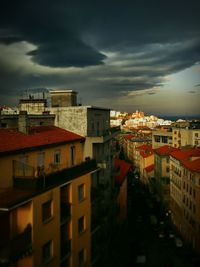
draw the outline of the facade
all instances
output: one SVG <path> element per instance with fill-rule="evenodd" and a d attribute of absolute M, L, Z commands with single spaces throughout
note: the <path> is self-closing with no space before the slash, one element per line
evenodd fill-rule
<path fill-rule="evenodd" d="M 148 170 L 148 169 L 146 170 L 146 168 L 151 166 L 151 171 L 153 171 L 153 167 L 152 167 L 154 163 L 154 153 L 151 145 L 142 145 L 138 147 L 135 149 L 139 151 L 139 161 L 140 175 L 140 179 L 142 183 L 148 186 L 150 181 L 148 179 L 149 176 L 146 175 L 146 173 Z"/>
<path fill-rule="evenodd" d="M 28 114 L 41 114 L 46 110 L 47 104 L 47 100 L 44 98 L 35 99 L 33 96 L 29 96 L 29 98 L 21 99 L 19 101 L 19 110 L 23 111 L 27 111 Z"/>
<path fill-rule="evenodd" d="M 187 127 L 188 128 L 173 128 L 172 135 L 173 133 L 173 146 L 176 147 L 181 147 L 190 145 L 193 146 L 200 146 L 200 129 L 191 129 Z"/>
<path fill-rule="evenodd" d="M 0 260 L 1 266 L 9 267 L 14 266 L 22 267 L 25 266 L 34 267 L 47 266 L 91 266 L 91 234 L 90 230 L 91 210 L 90 190 L 91 184 L 91 172 L 96 171 L 96 163 L 92 160 L 85 161 L 83 157 L 83 143 L 85 139 L 78 135 L 54 126 L 38 126 L 34 127 L 30 127 L 28 134 L 15 128 L 4 129 L 0 129 L 0 166 L 1 170 L 0 179 L 0 234 L 1 238 L 0 243 Z M 20 130 L 27 129 L 25 127 Z"/>
<path fill-rule="evenodd" d="M 45 111 L 40 114 L 28 114 L 26 110 L 26 112 L 20 110 L 18 114 L 5 114 L 0 112 L 0 128 L 14 128 L 18 127 L 18 123 L 22 116 L 26 114 L 26 118 L 28 122 L 28 127 L 35 126 L 43 125 L 44 126 L 50 125 L 54 125 L 55 115 L 53 114 L 49 114 L 49 112 Z"/>
<path fill-rule="evenodd" d="M 172 129 L 169 127 L 161 127 L 163 128 L 158 128 L 152 131 L 152 145 L 153 149 L 159 148 L 160 147 L 166 145 L 172 146 Z"/>
<path fill-rule="evenodd" d="M 54 107 L 62 107 L 73 106 L 77 106 L 77 92 L 76 92 L 72 90 L 51 90 L 50 92 L 51 102 L 51 106 Z"/>
<path fill-rule="evenodd" d="M 181 234 L 186 242 L 190 245 L 200 254 L 200 148 L 189 148 L 187 149 L 180 149 L 171 153 L 170 160 L 170 167 L 171 171 L 170 180 L 171 207 L 172 219 L 178 230 Z"/>
<path fill-rule="evenodd" d="M 109 232 L 112 228 L 112 205 L 113 193 L 112 189 L 115 185 L 114 181 L 114 177 L 112 173 L 113 167 L 113 160 L 115 152 L 113 150 L 113 139 L 119 131 L 120 127 L 110 128 L 110 110 L 102 108 L 90 106 L 77 106 L 77 100 L 76 102 L 77 93 L 71 90 L 58 90 L 54 91 L 50 91 L 51 101 L 51 107 L 45 109 L 55 116 L 55 125 L 59 127 L 80 135 L 84 137 L 85 141 L 82 147 L 83 151 L 83 159 L 85 160 L 96 159 L 98 170 L 93 173 L 91 177 L 92 192 L 97 192 L 98 197 L 92 197 L 91 212 L 92 220 L 91 230 L 93 246 L 92 261 L 93 266 L 94 266 L 104 249 L 105 251 L 108 244 L 106 239 Z M 102 243 L 98 239 L 103 239 L 103 235 L 105 238 Z M 101 217 L 104 220 L 97 220 Z M 101 247 L 99 250 L 99 243 Z M 100 255 L 95 255 L 96 253 Z"/>
<path fill-rule="evenodd" d="M 176 149 L 170 146 L 166 145 L 161 147 L 154 150 L 154 159 L 155 167 L 154 169 L 155 173 L 154 178 L 155 176 L 155 187 L 156 193 L 159 199 L 165 206 L 169 208 L 170 200 L 170 153 L 176 150 Z"/>

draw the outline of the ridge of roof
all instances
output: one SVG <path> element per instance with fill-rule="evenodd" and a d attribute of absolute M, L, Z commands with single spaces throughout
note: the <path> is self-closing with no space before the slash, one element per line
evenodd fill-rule
<path fill-rule="evenodd" d="M 0 129 L 0 155 L 5 153 L 18 151 L 21 150 L 39 147 L 42 146 L 53 145 L 62 143 L 66 143 L 74 141 L 83 141 L 86 139 L 85 138 L 79 135 L 69 131 L 60 128 L 55 126 L 32 126 L 34 127 L 30 127 L 30 134 L 25 134 L 21 132 L 19 132 L 17 128 L 8 128 Z"/>

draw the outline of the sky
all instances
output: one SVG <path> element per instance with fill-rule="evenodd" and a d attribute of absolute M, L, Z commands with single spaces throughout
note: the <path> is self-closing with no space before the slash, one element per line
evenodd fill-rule
<path fill-rule="evenodd" d="M 85 105 L 91 105 L 131 112 L 137 110 L 141 110 L 148 114 L 191 115 L 200 115 L 200 14 L 200 0 L 170 0 L 166 1 L 160 0 L 83 0 L 21 0 L 15 1 L 7 0 L 0 2 L 0 105 L 16 106 L 23 92 L 33 92 L 36 88 L 59 89 L 71 89 L 78 92 L 78 101 Z"/>

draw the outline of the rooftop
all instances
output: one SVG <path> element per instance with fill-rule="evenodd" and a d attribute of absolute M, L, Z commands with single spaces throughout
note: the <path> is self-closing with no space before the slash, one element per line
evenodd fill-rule
<path fill-rule="evenodd" d="M 119 173 L 115 178 L 116 182 L 120 184 L 122 184 L 125 178 L 132 166 L 131 164 L 123 160 L 117 159 L 115 159 L 114 165 L 116 169 L 119 169 Z"/>
<path fill-rule="evenodd" d="M 179 161 L 188 169 L 194 172 L 200 172 L 200 148 L 190 148 L 186 149 L 179 149 L 175 151 L 170 153 L 171 156 Z"/>
<path fill-rule="evenodd" d="M 53 126 L 33 126 L 35 127 L 30 127 L 30 134 L 25 134 L 21 132 L 19 132 L 17 128 L 8 128 L 0 129 L 0 156 L 6 154 L 4 153 L 9 153 L 32 148 L 36 149 L 40 147 L 47 146 L 51 146 L 59 144 L 66 143 L 74 141 L 83 141 L 86 139 L 85 138 L 81 136 L 63 129 Z"/>
<path fill-rule="evenodd" d="M 161 155 L 170 155 L 171 152 L 176 151 L 177 151 L 177 148 L 172 147 L 167 145 L 163 145 L 165 146 L 161 146 L 160 148 L 154 150 L 156 154 Z"/>

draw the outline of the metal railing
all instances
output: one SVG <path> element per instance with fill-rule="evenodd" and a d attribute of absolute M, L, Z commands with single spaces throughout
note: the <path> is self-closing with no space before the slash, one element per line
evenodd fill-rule
<path fill-rule="evenodd" d="M 48 171 L 47 169 L 43 169 L 45 170 L 39 174 L 37 169 L 36 168 L 36 172 L 34 167 L 28 166 L 32 171 L 30 172 L 31 176 L 30 174 L 29 176 L 29 172 L 23 172 L 22 169 L 19 173 L 19 170 L 16 171 L 16 165 L 19 167 L 18 162 L 14 161 L 13 164 L 13 179 L 14 187 L 25 188 L 36 189 L 40 189 L 53 186 L 58 185 L 71 180 L 77 177 L 81 176 L 94 170 L 97 168 L 96 161 L 92 159 L 93 160 L 87 160 L 77 165 L 75 165 L 69 168 L 65 167 L 62 165 L 58 166 L 58 168 L 53 170 L 54 171 Z"/>

